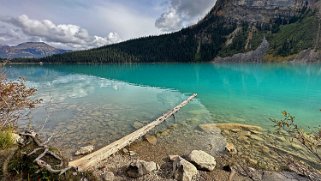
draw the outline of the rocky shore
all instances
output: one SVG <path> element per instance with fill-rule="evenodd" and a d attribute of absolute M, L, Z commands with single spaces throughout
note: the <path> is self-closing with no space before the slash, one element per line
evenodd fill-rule
<path fill-rule="evenodd" d="M 108 159 L 100 163 L 91 170 L 97 178 L 106 181 L 114 180 L 119 181 L 123 180 L 152 181 L 172 180 L 187 181 L 238 180 L 279 181 L 312 180 L 300 172 L 290 165 L 284 157 L 291 157 L 296 162 L 301 164 L 310 163 L 319 164 L 311 158 L 307 159 L 307 153 L 298 143 L 290 142 L 283 137 L 274 135 L 260 127 L 242 124 L 224 123 L 220 124 L 200 124 L 198 128 L 190 139 L 194 140 L 195 145 L 188 145 L 182 148 L 178 148 L 175 144 L 180 145 L 180 137 L 174 128 L 168 130 L 165 135 L 163 130 L 163 135 L 158 132 L 154 135 L 147 135 L 141 140 L 134 143 Z M 176 140 L 170 139 L 168 137 L 176 137 Z"/>

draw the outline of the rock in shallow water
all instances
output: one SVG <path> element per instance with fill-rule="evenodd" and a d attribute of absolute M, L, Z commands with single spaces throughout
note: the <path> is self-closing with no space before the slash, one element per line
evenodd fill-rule
<path fill-rule="evenodd" d="M 151 135 L 147 135 L 143 138 L 145 138 L 147 142 L 153 145 L 156 145 L 157 144 L 157 140 L 156 136 Z"/>
<path fill-rule="evenodd" d="M 199 128 L 203 131 L 207 133 L 218 134 L 222 133 L 221 132 L 221 130 L 215 125 L 217 124 L 201 124 L 200 126 L 199 124 Z"/>
<path fill-rule="evenodd" d="M 90 146 L 81 147 L 78 151 L 77 150 L 75 154 L 76 156 L 88 154 L 90 153 L 94 150 L 94 146 L 92 145 L 88 145 Z"/>
<path fill-rule="evenodd" d="M 214 170 L 215 166 L 216 166 L 216 162 L 214 157 L 201 150 L 193 150 L 188 156 L 188 160 L 190 161 L 197 166 L 197 168 L 204 170 L 210 171 Z"/>
<path fill-rule="evenodd" d="M 196 175 L 197 177 L 198 172 L 197 168 L 191 163 L 184 159 L 180 157 L 177 157 L 175 161 L 173 163 L 173 175 L 176 180 L 181 181 L 192 181 L 196 180 Z"/>
<path fill-rule="evenodd" d="M 147 162 L 143 160 L 138 160 L 136 161 L 131 163 L 128 168 L 127 171 L 128 176 L 129 176 L 133 178 L 137 178 L 150 173 L 159 169 L 158 165 L 154 162 Z"/>

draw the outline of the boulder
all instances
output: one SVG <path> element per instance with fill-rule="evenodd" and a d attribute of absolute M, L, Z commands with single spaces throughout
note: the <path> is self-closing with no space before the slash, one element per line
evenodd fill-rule
<path fill-rule="evenodd" d="M 195 164 L 198 169 L 210 171 L 214 170 L 215 166 L 216 166 L 216 162 L 214 157 L 205 152 L 201 150 L 193 150 L 188 156 L 188 160 Z"/>
<path fill-rule="evenodd" d="M 180 157 L 177 157 L 175 161 L 173 163 L 173 173 L 174 179 L 178 180 L 179 181 L 192 181 L 196 180 L 196 175 L 197 177 L 198 172 L 197 168 L 191 163 L 184 159 Z"/>
<path fill-rule="evenodd" d="M 147 162 L 143 160 L 138 160 L 131 163 L 130 164 L 127 170 L 127 175 L 133 178 L 137 178 L 150 173 L 154 171 L 158 170 L 159 166 L 154 162 Z"/>
<path fill-rule="evenodd" d="M 76 156 L 83 155 L 90 153 L 94 150 L 94 146 L 92 145 L 87 145 L 89 146 L 81 147 L 78 151 L 77 150 L 75 154 Z"/>

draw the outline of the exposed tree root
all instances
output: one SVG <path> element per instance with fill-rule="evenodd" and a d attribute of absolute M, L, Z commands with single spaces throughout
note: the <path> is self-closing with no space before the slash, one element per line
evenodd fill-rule
<path fill-rule="evenodd" d="M 63 161 L 63 159 L 58 155 L 51 151 L 50 150 L 48 145 L 47 145 L 51 138 L 51 137 L 46 141 L 45 142 L 41 142 L 41 140 L 37 138 L 37 133 L 33 131 L 25 131 L 21 133 L 20 132 L 20 136 L 23 136 L 25 141 L 24 141 L 22 146 L 25 146 L 33 142 L 35 143 L 36 147 L 34 150 L 29 153 L 25 153 L 27 154 L 25 155 L 29 157 L 38 153 L 42 150 L 42 151 L 36 158 L 33 162 L 37 164 L 40 168 L 40 170 L 38 171 L 45 170 L 53 174 L 57 174 L 61 175 L 66 173 L 67 171 L 72 170 L 77 171 L 77 168 L 69 166 L 65 168 L 60 168 L 64 166 Z M 54 166 L 62 169 L 54 169 L 52 165 L 48 164 L 44 159 L 45 156 L 49 156 L 59 161 L 61 163 L 60 164 Z"/>

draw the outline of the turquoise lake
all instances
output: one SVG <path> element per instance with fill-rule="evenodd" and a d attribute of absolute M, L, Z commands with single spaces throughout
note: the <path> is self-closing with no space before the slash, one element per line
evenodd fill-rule
<path fill-rule="evenodd" d="M 128 64 L 124 65 L 15 65 L 7 66 L 5 71 L 9 79 L 13 80 L 19 77 L 26 78 L 27 84 L 38 89 L 37 97 L 43 99 L 43 103 L 33 112 L 33 125 L 40 128 L 45 133 L 53 132 L 57 134 L 56 142 L 63 147 L 69 147 L 70 143 L 61 141 L 65 138 L 71 136 L 75 137 L 73 148 L 90 142 L 102 146 L 125 135 L 156 118 L 182 101 L 194 92 L 198 94 L 197 99 L 179 112 L 175 119 L 168 121 L 168 126 L 172 122 L 181 123 L 194 129 L 199 124 L 204 123 L 233 122 L 258 125 L 269 129 L 272 125 L 268 118 L 281 118 L 281 112 L 285 110 L 295 116 L 298 123 L 305 127 L 316 127 L 321 124 L 321 64 L 172 64 Z"/>

